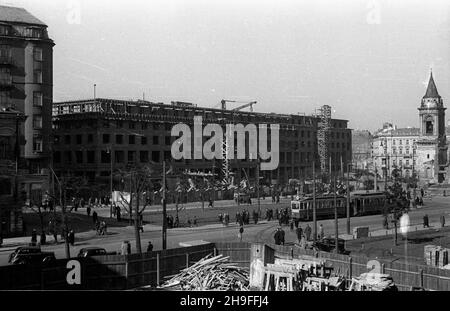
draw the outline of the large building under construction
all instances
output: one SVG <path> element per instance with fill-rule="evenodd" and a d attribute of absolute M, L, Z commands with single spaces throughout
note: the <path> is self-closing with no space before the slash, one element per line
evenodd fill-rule
<path fill-rule="evenodd" d="M 280 124 L 279 141 L 279 165 L 277 169 L 269 171 L 260 171 L 261 182 L 265 184 L 285 184 L 291 179 L 305 180 L 312 177 L 312 167 L 315 162 L 317 174 L 330 171 L 339 172 L 351 162 L 352 150 L 351 134 L 347 120 L 332 119 L 328 105 L 323 107 L 320 114 L 308 116 L 299 114 L 295 115 L 268 113 L 249 112 L 234 110 L 199 107 L 190 103 L 174 102 L 170 104 L 154 103 L 146 101 L 128 101 L 96 98 L 98 99 L 53 103 L 53 114 L 54 141 L 53 148 L 53 166 L 57 175 L 67 175 L 84 176 L 92 181 L 108 183 L 112 170 L 124 169 L 127 165 L 169 162 L 175 170 L 188 170 L 208 173 L 212 171 L 218 176 L 223 172 L 223 160 L 187 159 L 173 160 L 171 154 L 171 145 L 178 137 L 171 137 L 171 128 L 178 123 L 184 123 L 193 127 L 194 116 L 202 116 L 204 125 L 210 123 L 220 124 L 225 128 L 226 124 Z M 227 160 L 228 171 L 238 183 L 241 179 L 256 180 L 257 161 L 247 158 L 243 160 Z M 209 138 L 203 136 L 203 143 Z"/>

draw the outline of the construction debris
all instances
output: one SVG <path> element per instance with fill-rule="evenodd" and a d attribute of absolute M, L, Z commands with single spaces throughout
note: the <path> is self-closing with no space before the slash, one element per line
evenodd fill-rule
<path fill-rule="evenodd" d="M 237 266 L 233 263 L 229 263 L 229 256 L 225 257 L 221 255 L 216 256 L 208 255 L 193 265 L 185 269 L 181 270 L 179 274 L 175 275 L 161 286 L 159 288 L 175 290 L 192 290 L 197 291 L 214 290 L 223 291 L 236 290 L 245 291 L 249 290 L 249 274 L 248 270 Z"/>
<path fill-rule="evenodd" d="M 349 291 L 396 291 L 398 290 L 391 276 L 387 274 L 373 273 L 363 273 L 358 277 L 352 278 L 352 282 L 348 290 Z"/>

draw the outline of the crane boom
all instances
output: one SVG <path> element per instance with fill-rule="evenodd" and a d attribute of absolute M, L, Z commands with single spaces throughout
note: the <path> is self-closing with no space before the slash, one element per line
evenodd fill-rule
<path fill-rule="evenodd" d="M 226 110 L 226 104 L 227 102 L 234 103 L 245 103 L 246 105 L 233 109 L 235 111 L 239 110 L 248 106 L 251 106 L 251 112 L 253 108 L 252 108 L 255 103 L 256 105 L 256 101 L 249 102 L 247 101 L 242 101 L 228 100 L 222 99 L 221 102 L 221 106 L 223 110 Z"/>
<path fill-rule="evenodd" d="M 254 105 L 258 102 L 254 101 L 249 103 L 248 103 L 241 106 L 237 107 L 231 110 L 234 111 L 238 111 L 244 108 L 249 107 L 250 107 L 250 111 L 253 112 L 253 105 Z"/>

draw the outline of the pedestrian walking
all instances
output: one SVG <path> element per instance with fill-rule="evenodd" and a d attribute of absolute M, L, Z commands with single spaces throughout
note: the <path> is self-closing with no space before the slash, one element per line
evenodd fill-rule
<path fill-rule="evenodd" d="M 72 246 L 74 246 L 75 238 L 75 234 L 73 230 L 70 230 L 69 235 L 69 241 Z"/>
<path fill-rule="evenodd" d="M 119 206 L 116 206 L 116 213 L 117 221 L 120 222 L 121 220 L 121 210 Z"/>
<path fill-rule="evenodd" d="M 445 225 L 445 217 L 443 214 L 441 217 L 441 227 L 444 227 Z"/>
<path fill-rule="evenodd" d="M 296 230 L 296 233 L 299 244 L 300 243 L 303 236 L 303 230 L 299 225 Z"/>
<path fill-rule="evenodd" d="M 320 224 L 319 231 L 319 240 L 322 240 L 324 237 L 324 229 L 322 224 Z"/>
<path fill-rule="evenodd" d="M 92 214 L 93 222 L 95 225 L 97 223 L 98 219 L 98 215 L 96 211 L 95 210 Z"/>
<path fill-rule="evenodd" d="M 40 237 L 40 243 L 41 245 L 45 245 L 46 243 L 46 234 L 44 230 L 43 230 Z"/>
<path fill-rule="evenodd" d="M 305 228 L 305 236 L 307 241 L 310 241 L 311 234 L 312 230 L 310 226 L 309 225 L 308 223 L 307 226 Z"/>
<path fill-rule="evenodd" d="M 239 233 L 238 236 L 241 242 L 242 242 L 243 235 L 244 229 L 245 228 L 241 225 L 239 229 Z"/>
<path fill-rule="evenodd" d="M 149 241 L 148 244 L 147 248 L 147 252 L 152 252 L 153 248 L 153 245 L 151 241 Z"/>
<path fill-rule="evenodd" d="M 90 216 L 91 212 L 91 208 L 89 204 L 86 209 L 87 215 Z"/>
<path fill-rule="evenodd" d="M 429 219 L 427 214 L 426 213 L 423 217 L 423 227 L 425 228 L 429 228 Z"/>
<path fill-rule="evenodd" d="M 37 234 L 36 229 L 34 229 L 32 230 L 31 239 L 31 243 L 34 247 L 37 243 Z"/>
<path fill-rule="evenodd" d="M 280 245 L 281 244 L 281 240 L 280 231 L 281 228 L 277 228 L 274 234 L 274 241 L 276 245 Z"/>
<path fill-rule="evenodd" d="M 281 241 L 280 241 L 283 246 L 285 243 L 285 232 L 281 227 L 280 229 L 280 233 Z"/>

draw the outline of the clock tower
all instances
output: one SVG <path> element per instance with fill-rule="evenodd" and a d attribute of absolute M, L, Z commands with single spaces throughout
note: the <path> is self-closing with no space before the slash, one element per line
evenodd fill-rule
<path fill-rule="evenodd" d="M 416 144 L 417 165 L 417 169 L 419 176 L 422 180 L 436 183 L 442 183 L 445 178 L 445 169 L 447 162 L 447 146 L 445 128 L 445 110 L 442 99 L 438 92 L 431 72 L 426 92 L 421 101 L 421 104 L 419 108 L 420 134 Z"/>

